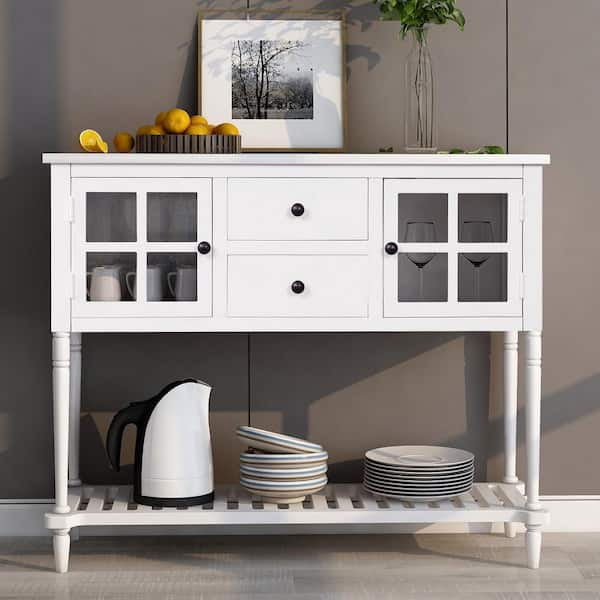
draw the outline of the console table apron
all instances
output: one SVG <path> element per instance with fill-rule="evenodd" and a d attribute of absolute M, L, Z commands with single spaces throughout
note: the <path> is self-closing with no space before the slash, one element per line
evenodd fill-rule
<path fill-rule="evenodd" d="M 506 535 L 515 536 L 517 523 L 525 524 L 528 567 L 539 567 L 542 527 L 548 516 L 539 501 L 542 294 L 542 167 L 550 162 L 548 155 L 332 155 L 256 154 L 228 155 L 44 154 L 43 162 L 51 164 L 52 308 L 55 471 L 55 509 L 46 515 L 46 526 L 52 531 L 57 572 L 67 572 L 72 527 L 108 525 L 198 525 L 218 528 L 252 526 L 264 533 L 318 529 L 317 525 L 350 533 L 401 523 L 466 522 L 504 522 Z M 359 485 L 331 485 L 302 504 L 287 507 L 261 502 L 236 486 L 217 487 L 214 504 L 181 510 L 132 505 L 129 486 L 87 486 L 80 481 L 78 463 L 82 332 L 173 332 L 504 331 L 504 422 L 505 474 L 502 483 L 477 483 L 469 494 L 436 503 L 403 502 L 370 495 Z M 516 473 L 518 332 L 524 332 L 527 472 L 525 495 Z"/>

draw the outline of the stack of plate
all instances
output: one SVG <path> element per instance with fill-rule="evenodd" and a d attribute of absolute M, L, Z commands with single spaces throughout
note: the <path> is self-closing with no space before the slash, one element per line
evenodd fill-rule
<path fill-rule="evenodd" d="M 295 437 L 247 426 L 239 426 L 236 432 L 238 437 L 250 449 L 240 454 L 240 484 L 252 494 L 271 502 L 290 504 L 303 501 L 306 495 L 318 492 L 327 484 L 327 453 L 320 445 Z"/>
<path fill-rule="evenodd" d="M 365 455 L 364 488 L 374 494 L 408 501 L 429 502 L 451 498 L 469 491 L 473 485 L 474 467 L 474 455 L 470 452 L 458 449 L 432 446 L 395 446 L 368 450 Z"/>

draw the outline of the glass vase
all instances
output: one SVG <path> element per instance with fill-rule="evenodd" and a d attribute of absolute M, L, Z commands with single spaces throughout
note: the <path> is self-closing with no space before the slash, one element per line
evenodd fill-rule
<path fill-rule="evenodd" d="M 404 87 L 405 101 L 404 105 L 405 145 L 405 151 L 410 153 L 421 152 L 435 152 L 437 148 L 437 122 L 434 80 L 431 57 L 428 42 L 427 28 L 411 30 L 412 42 L 411 50 L 406 58 Z"/>

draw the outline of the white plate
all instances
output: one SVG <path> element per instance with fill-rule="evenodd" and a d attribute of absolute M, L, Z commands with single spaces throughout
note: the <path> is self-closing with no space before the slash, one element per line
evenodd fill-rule
<path fill-rule="evenodd" d="M 364 470 L 365 473 L 370 473 L 377 476 L 392 480 L 404 480 L 417 481 L 425 483 L 429 481 L 442 481 L 462 478 L 474 474 L 474 469 L 472 466 L 462 470 L 451 472 L 445 472 L 441 471 L 434 474 L 430 472 L 426 474 L 405 472 L 400 472 L 388 470 L 366 463 Z"/>
<path fill-rule="evenodd" d="M 417 494 L 426 494 L 431 495 L 447 493 L 447 492 L 464 489 L 466 487 L 472 487 L 474 481 L 467 481 L 457 485 L 449 486 L 426 486 L 394 485 L 385 484 L 371 479 L 365 478 L 363 482 L 370 486 L 384 491 L 388 491 L 392 493 L 399 492 L 403 492 Z"/>
<path fill-rule="evenodd" d="M 402 481 L 396 481 L 384 478 L 378 477 L 368 473 L 365 473 L 364 477 L 365 479 L 384 486 L 397 487 L 419 487 L 425 489 L 448 487 L 456 487 L 473 481 L 473 476 L 471 475 L 462 479 L 451 481 L 431 481 L 423 483 L 424 482 Z"/>
<path fill-rule="evenodd" d="M 302 466 L 311 466 L 319 464 L 327 464 L 328 455 L 326 451 L 316 453 L 298 454 L 273 454 L 251 453 L 245 452 L 240 454 L 240 462 L 244 464 L 255 465 L 259 465 L 265 468 L 271 467 L 280 469 L 287 468 L 296 468 Z"/>
<path fill-rule="evenodd" d="M 446 468 L 449 466 L 461 466 L 474 460 L 474 455 L 467 451 L 459 449 L 433 446 L 392 446 L 379 448 L 367 451 L 364 455 L 367 459 L 383 465 L 392 466 L 400 466 L 411 469 L 416 468 Z"/>
<path fill-rule="evenodd" d="M 369 486 L 363 485 L 364 489 L 375 496 L 384 497 L 410 502 L 434 502 L 454 498 L 468 492 L 470 488 L 458 493 L 453 493 L 440 496 L 415 496 L 404 494 L 392 494 L 384 492 L 379 492 L 368 487 Z"/>
<path fill-rule="evenodd" d="M 327 464 L 299 468 L 276 469 L 240 464 L 240 471 L 243 475 L 260 479 L 265 479 L 274 480 L 285 479 L 300 480 L 308 478 L 313 478 L 327 473 Z"/>
<path fill-rule="evenodd" d="M 240 483 L 245 487 L 267 491 L 294 491 L 306 494 L 308 489 L 321 488 L 327 484 L 327 476 L 321 476 L 301 481 L 273 481 L 263 480 L 242 476 L 240 476 Z"/>
<path fill-rule="evenodd" d="M 237 436 L 244 444 L 248 444 L 251 447 L 261 449 L 268 452 L 281 453 L 315 453 L 324 451 L 322 446 L 299 438 L 248 426 L 239 426 L 236 431 Z"/>
<path fill-rule="evenodd" d="M 425 476 L 430 475 L 434 475 L 446 473 L 459 473 L 470 469 L 474 469 L 475 465 L 474 461 L 470 461 L 462 464 L 463 465 L 453 465 L 449 467 L 418 467 L 414 468 L 404 467 L 394 467 L 373 461 L 367 458 L 364 462 L 365 465 L 391 473 L 417 475 L 421 475 Z"/>

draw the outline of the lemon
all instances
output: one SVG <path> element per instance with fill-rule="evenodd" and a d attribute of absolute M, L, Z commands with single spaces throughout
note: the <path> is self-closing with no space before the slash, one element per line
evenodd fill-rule
<path fill-rule="evenodd" d="M 113 143 L 115 149 L 119 152 L 125 153 L 130 152 L 133 148 L 135 144 L 134 139 L 128 132 L 119 132 L 114 136 Z"/>
<path fill-rule="evenodd" d="M 160 126 L 154 125 L 156 126 L 150 126 L 147 131 L 148 136 L 149 135 L 161 135 L 165 134 L 165 133 L 164 129 Z"/>
<path fill-rule="evenodd" d="M 191 124 L 194 125 L 208 125 L 208 122 L 206 118 L 200 115 L 195 115 L 191 117 Z"/>
<path fill-rule="evenodd" d="M 155 126 L 153 125 L 144 125 L 140 127 L 139 127 L 136 132 L 137 135 L 145 135 L 149 134 L 149 130 Z"/>
<path fill-rule="evenodd" d="M 185 133 L 189 135 L 208 135 L 212 132 L 207 125 L 201 124 L 192 124 L 186 129 Z"/>
<path fill-rule="evenodd" d="M 213 131 L 214 134 L 225 135 L 239 135 L 239 131 L 237 127 L 230 123 L 222 123 L 215 127 Z"/>
<path fill-rule="evenodd" d="M 208 124 L 207 126 L 209 129 L 211 134 L 213 134 L 216 126 L 213 124 Z"/>
<path fill-rule="evenodd" d="M 108 145 L 97 131 L 91 129 L 87 129 L 80 132 L 79 141 L 82 149 L 88 152 L 101 152 L 106 153 L 108 150 Z"/>
<path fill-rule="evenodd" d="M 187 112 L 182 109 L 176 108 L 168 111 L 162 123 L 165 130 L 170 133 L 183 133 L 189 126 L 191 121 Z"/>
<path fill-rule="evenodd" d="M 162 123 L 167 114 L 167 112 L 165 111 L 161 111 L 156 115 L 154 123 L 156 124 L 154 125 L 162 125 Z"/>

